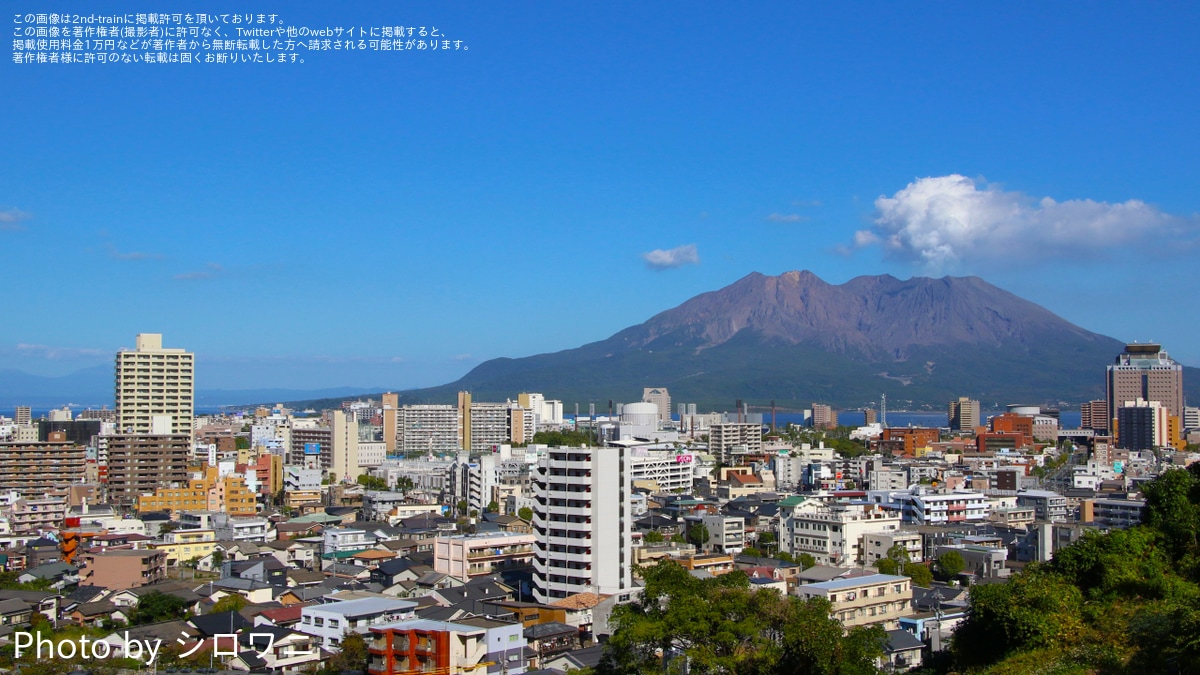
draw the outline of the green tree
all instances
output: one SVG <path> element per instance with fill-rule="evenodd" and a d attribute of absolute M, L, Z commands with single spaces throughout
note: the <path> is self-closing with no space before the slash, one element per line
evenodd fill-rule
<path fill-rule="evenodd" d="M 522 507 L 517 511 L 517 516 L 521 519 L 527 522 L 531 522 L 533 517 L 533 510 L 529 507 Z"/>
<path fill-rule="evenodd" d="M 857 628 L 845 633 L 840 623 L 830 617 L 830 604 L 822 599 L 802 599 L 782 596 L 774 590 L 753 590 L 746 575 L 738 572 L 707 579 L 697 579 L 676 563 L 665 561 L 639 570 L 645 582 L 643 594 L 633 603 L 617 606 L 611 618 L 615 631 L 606 645 L 597 673 L 605 675 L 666 672 L 680 673 L 684 663 L 693 675 L 724 673 L 775 675 L 798 673 L 842 674 L 875 673 L 874 661 L 882 652 L 885 636 L 881 628 Z"/>
<path fill-rule="evenodd" d="M 351 670 L 365 673 L 367 671 L 369 655 L 367 642 L 361 634 L 354 632 L 350 632 L 343 637 L 340 646 L 340 651 L 329 659 L 325 668 L 326 672 L 338 673 Z"/>
<path fill-rule="evenodd" d="M 743 550 L 743 554 L 748 556 L 757 557 L 762 557 L 762 551 L 755 547 L 745 547 Z"/>
<path fill-rule="evenodd" d="M 388 490 L 388 485 L 386 479 L 379 477 L 366 474 L 362 474 L 356 479 L 358 484 L 365 487 L 367 490 L 380 491 Z"/>
<path fill-rule="evenodd" d="M 900 568 L 900 573 L 904 576 L 909 577 L 914 585 L 925 588 L 931 587 L 933 580 L 933 575 L 931 570 L 924 564 L 912 562 L 906 562 Z"/>
<path fill-rule="evenodd" d="M 235 439 L 235 445 L 236 449 L 250 449 L 250 439 L 246 437 L 242 436 L 236 436 Z"/>
<path fill-rule="evenodd" d="M 774 532 L 766 531 L 758 535 L 758 543 L 765 551 L 769 552 L 777 543 L 777 538 Z"/>
<path fill-rule="evenodd" d="M 500 509 L 499 503 L 494 500 L 489 502 L 484 512 L 491 513 L 498 513 Z"/>
<path fill-rule="evenodd" d="M 663 542 L 665 538 L 663 534 L 657 530 L 651 530 L 644 535 L 643 540 L 647 543 L 655 544 Z"/>
<path fill-rule="evenodd" d="M 894 575 L 903 569 L 904 564 L 910 562 L 910 557 L 906 548 L 900 544 L 894 544 L 885 554 L 885 556 L 876 562 L 876 567 L 880 573 L 885 574 Z"/>
<path fill-rule="evenodd" d="M 465 500 L 460 500 L 457 504 L 457 509 L 460 516 L 466 516 L 469 510 L 469 503 Z"/>
<path fill-rule="evenodd" d="M 709 532 L 707 527 L 702 523 L 696 523 L 689 528 L 687 534 L 687 540 L 698 549 L 703 549 L 709 540 Z"/>
<path fill-rule="evenodd" d="M 775 554 L 774 558 L 785 562 L 792 563 L 796 562 L 795 558 L 789 553 L 785 551 L 781 551 Z"/>
<path fill-rule="evenodd" d="M 943 577 L 947 579 L 953 579 L 965 569 L 965 562 L 961 554 L 958 551 L 950 550 L 943 553 L 937 560 L 938 569 Z"/>
<path fill-rule="evenodd" d="M 405 494 L 415 488 L 413 480 L 408 476 L 400 476 L 396 482 L 395 489 L 400 492 Z"/>
<path fill-rule="evenodd" d="M 187 614 L 188 602 L 184 599 L 157 591 L 153 591 L 141 596 L 131 618 L 131 623 L 137 625 L 161 622 L 184 618 Z"/>
<path fill-rule="evenodd" d="M 1144 524 L 1161 532 L 1169 549 L 1172 559 L 1178 561 L 1197 552 L 1200 527 L 1200 484 L 1192 470 L 1168 469 L 1155 480 L 1143 485 L 1142 491 L 1146 501 L 1142 517 Z"/>
<path fill-rule="evenodd" d="M 1079 589 L 1058 575 L 1037 572 L 1020 574 L 1004 584 L 989 584 L 973 586 L 970 592 L 971 606 L 966 619 L 956 631 L 953 646 L 957 663 L 969 667 L 992 663 L 1019 650 L 1038 649 L 1064 649 L 1076 643 L 1083 632 L 1083 599 Z"/>
<path fill-rule="evenodd" d="M 211 613 L 220 613 L 230 611 L 236 612 L 240 611 L 246 606 L 247 602 L 243 596 L 235 593 L 223 597 L 214 604 Z"/>
<path fill-rule="evenodd" d="M 672 543 L 683 544 L 688 542 L 681 532 L 677 532 L 671 536 L 670 540 Z"/>
<path fill-rule="evenodd" d="M 594 439 L 589 432 L 566 430 L 562 431 L 552 430 L 550 431 L 540 431 L 534 434 L 532 441 L 535 444 L 541 444 L 553 447 L 580 447 L 594 444 Z"/>
<path fill-rule="evenodd" d="M 809 569 L 817 564 L 815 558 L 811 555 L 807 553 L 800 553 L 795 560 L 805 569 Z"/>

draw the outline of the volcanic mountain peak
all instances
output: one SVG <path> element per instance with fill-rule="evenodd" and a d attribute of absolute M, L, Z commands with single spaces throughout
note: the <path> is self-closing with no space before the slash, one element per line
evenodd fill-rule
<path fill-rule="evenodd" d="M 838 353 L 855 352 L 866 358 L 900 357 L 912 346 L 1025 343 L 1047 331 L 1091 339 L 1099 337 L 1066 322 L 1042 308 L 991 285 L 977 277 L 914 278 L 903 281 L 889 275 L 857 277 L 841 285 L 831 285 L 808 271 L 793 271 L 772 277 L 755 272 L 720 290 L 702 294 L 617 335 L 627 349 L 660 343 L 704 349 L 723 344 L 746 329 L 764 339 L 789 344 L 807 343 Z"/>

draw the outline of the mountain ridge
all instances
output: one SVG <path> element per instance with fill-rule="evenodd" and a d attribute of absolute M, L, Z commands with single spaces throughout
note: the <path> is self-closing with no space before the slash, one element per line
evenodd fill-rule
<path fill-rule="evenodd" d="M 1015 402 L 1072 404 L 1103 397 L 1104 370 L 1125 344 L 1070 323 L 1048 310 L 974 276 L 898 279 L 890 275 L 859 276 L 839 285 L 830 284 L 808 271 L 791 271 L 774 277 L 753 272 L 721 289 L 705 292 L 604 339 L 571 349 L 519 358 L 498 358 L 481 363 L 454 383 L 410 392 L 417 399 L 449 402 L 457 390 L 472 390 L 477 400 L 505 400 L 520 391 L 540 391 L 569 403 L 638 399 L 644 386 L 669 387 L 673 400 L 730 407 L 735 399 L 803 406 L 816 402 L 855 407 L 870 405 L 884 392 L 895 403 L 938 408 L 947 400 L 966 395 L 997 406 Z M 1199 384 L 1195 368 L 1184 381 Z"/>

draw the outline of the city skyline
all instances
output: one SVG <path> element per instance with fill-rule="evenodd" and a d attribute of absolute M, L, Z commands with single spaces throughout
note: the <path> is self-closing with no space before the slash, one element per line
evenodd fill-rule
<path fill-rule="evenodd" d="M 0 244 L 8 254 L 0 275 L 22 318 L 0 327 L 0 367 L 51 377 L 106 364 L 139 333 L 159 333 L 197 355 L 196 386 L 207 389 L 363 387 L 394 390 L 449 383 L 486 359 L 558 351 L 598 340 L 747 274 L 807 269 L 834 284 L 862 275 L 982 277 L 1087 329 L 1125 341 L 1159 342 L 1182 364 L 1200 364 L 1199 319 L 1181 310 L 1180 292 L 1200 280 L 1187 263 L 1200 231 L 1193 181 L 1197 100 L 1186 65 L 1200 56 L 1188 30 L 1200 9 L 1182 5 L 1096 8 L 983 6 L 730 7 L 706 3 L 569 7 L 536 1 L 511 7 L 417 3 L 396 9 L 291 3 L 284 18 L 299 25 L 426 23 L 467 42 L 469 51 L 436 55 L 321 53 L 296 66 L 67 66 L 3 64 L 21 101 L 0 133 L 14 161 L 0 166 Z M 58 10 L 102 12 L 118 3 L 67 3 Z"/>

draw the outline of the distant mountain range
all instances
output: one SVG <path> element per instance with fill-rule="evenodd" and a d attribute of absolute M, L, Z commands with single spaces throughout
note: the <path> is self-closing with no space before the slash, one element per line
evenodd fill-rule
<path fill-rule="evenodd" d="M 441 387 L 407 392 L 414 399 L 449 402 L 458 390 L 472 390 L 476 400 L 504 400 L 521 391 L 538 391 L 570 403 L 640 400 L 643 387 L 668 387 L 674 402 L 696 402 L 703 408 L 732 409 L 737 398 L 761 406 L 773 400 L 782 408 L 805 408 L 818 401 L 847 409 L 875 405 L 886 392 L 891 409 L 930 407 L 943 411 L 948 400 L 967 395 L 994 409 L 1013 402 L 1072 406 L 1104 396 L 1104 370 L 1123 349 L 1123 343 L 1073 325 L 1045 309 L 974 277 L 915 278 L 903 281 L 887 275 L 858 277 L 842 285 L 830 285 L 808 271 L 771 276 L 753 273 L 720 290 L 704 293 L 604 340 L 570 350 L 515 359 L 501 358 L 484 362 L 457 381 Z M 1187 368 L 1184 381 L 1193 401 L 1200 390 L 1200 370 Z"/>
<path fill-rule="evenodd" d="M 459 390 L 470 390 L 479 401 L 502 401 L 528 390 L 563 400 L 569 412 L 575 403 L 606 409 L 608 401 L 639 401 L 644 387 L 668 387 L 674 402 L 697 403 L 701 409 L 732 410 L 738 398 L 760 407 L 774 400 L 781 409 L 802 409 L 817 401 L 845 409 L 875 406 L 885 392 L 891 409 L 945 409 L 945 402 L 963 395 L 980 400 L 986 410 L 1012 403 L 1074 406 L 1104 396 L 1104 370 L 1124 348 L 1122 342 L 1077 327 L 1043 308 L 974 277 L 915 278 L 902 281 L 890 276 L 861 276 L 840 285 L 830 285 L 809 272 L 789 272 L 775 277 L 753 273 L 720 290 L 704 293 L 605 340 L 554 353 L 486 361 L 456 381 L 442 386 L 401 392 L 401 403 L 454 401 Z M 13 371 L 0 371 L 0 405 L 112 404 L 112 367 L 98 367 L 61 378 L 40 378 Z M 344 398 L 379 394 L 365 389 L 344 388 L 302 392 L 294 390 L 198 391 L 198 407 L 286 401 L 304 407 L 330 407 Z M 1185 392 L 1191 402 L 1200 401 L 1200 369 L 1185 368 Z"/>
<path fill-rule="evenodd" d="M 85 408 L 114 407 L 114 366 L 96 366 L 64 376 L 50 377 L 31 375 L 15 369 L 0 370 L 0 410 L 8 410 L 20 405 L 27 405 L 37 409 L 57 408 L 68 404 Z M 326 399 L 359 396 L 374 393 L 374 388 L 339 387 L 326 389 L 306 390 L 270 388 L 247 390 L 197 390 L 196 395 L 196 407 L 201 410 L 223 406 L 235 406 L 307 399 Z"/>

